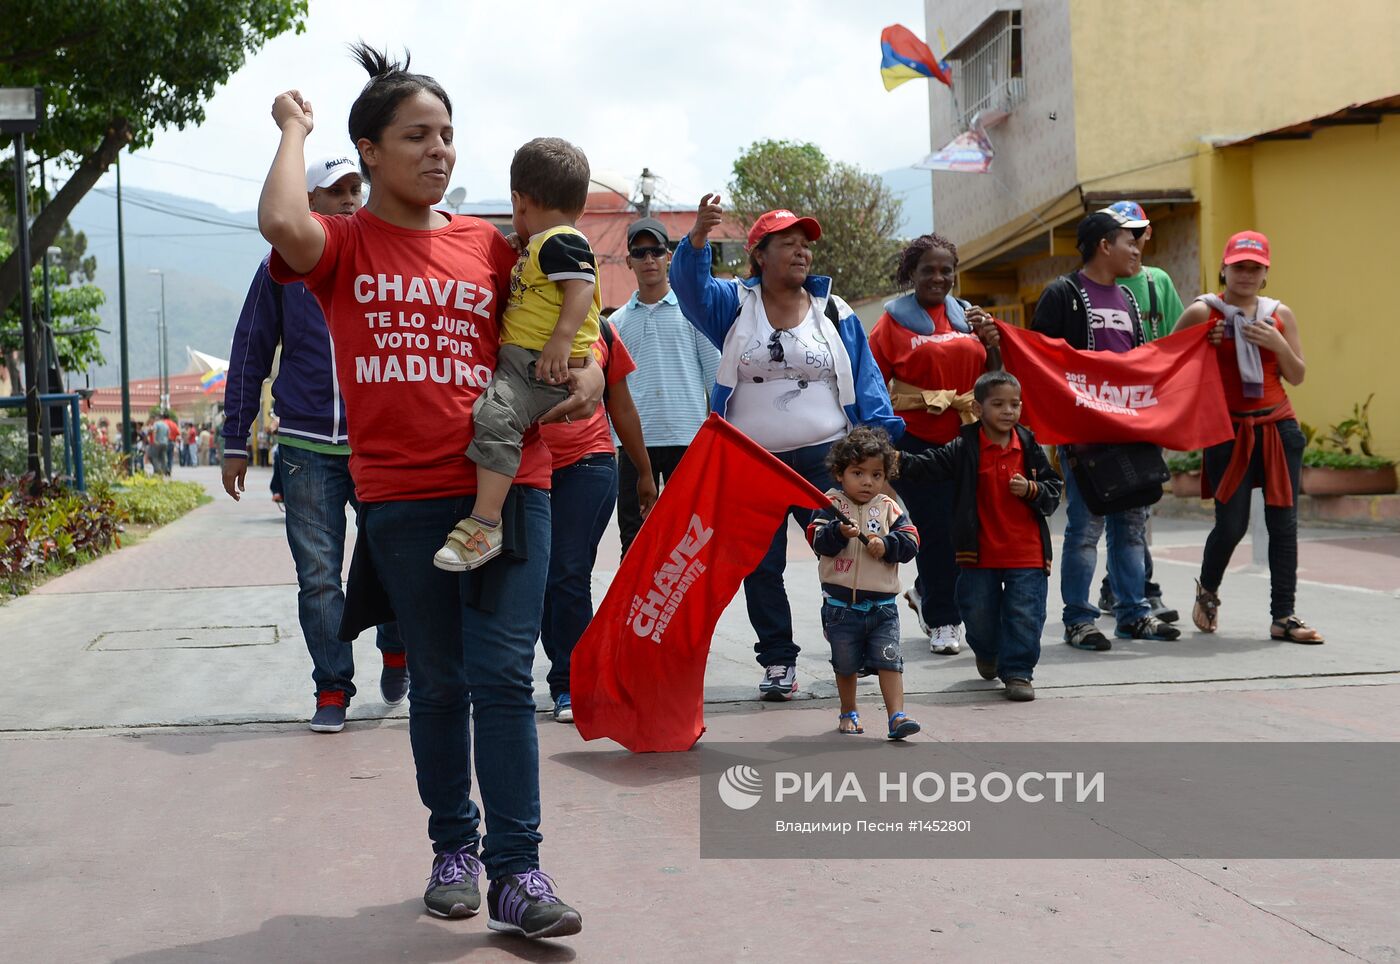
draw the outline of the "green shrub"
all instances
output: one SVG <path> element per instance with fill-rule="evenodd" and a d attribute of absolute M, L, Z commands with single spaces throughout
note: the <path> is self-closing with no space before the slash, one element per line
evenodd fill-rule
<path fill-rule="evenodd" d="M 174 481 L 152 476 L 127 477 L 110 490 L 122 520 L 136 523 L 159 525 L 169 523 L 199 505 L 212 501 L 201 484 L 187 481 Z"/>
<path fill-rule="evenodd" d="M 12 594 L 23 593 L 37 576 L 72 568 L 118 545 L 118 512 L 111 499 L 95 499 L 60 482 L 35 482 L 32 474 L 0 480 L 0 583 Z"/>
<path fill-rule="evenodd" d="M 17 477 L 27 470 L 27 441 L 26 426 L 22 409 L 14 410 L 0 410 L 0 478 Z"/>
<path fill-rule="evenodd" d="M 1341 469 L 1376 469 L 1394 465 L 1394 461 L 1383 457 L 1348 453 L 1316 448 L 1309 448 L 1304 450 L 1302 462 L 1305 467 Z"/>
<path fill-rule="evenodd" d="M 1166 463 L 1169 471 L 1175 474 L 1201 471 L 1202 465 L 1202 454 L 1200 449 L 1188 452 L 1178 453 L 1166 459 Z"/>
<path fill-rule="evenodd" d="M 102 444 L 97 438 L 90 423 L 85 423 L 82 437 L 85 483 L 89 494 L 97 498 L 112 498 L 115 487 L 126 479 L 125 457 L 120 449 L 113 449 Z"/>

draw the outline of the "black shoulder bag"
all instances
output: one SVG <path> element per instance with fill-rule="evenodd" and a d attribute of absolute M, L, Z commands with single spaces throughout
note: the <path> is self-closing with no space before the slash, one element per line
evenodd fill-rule
<path fill-rule="evenodd" d="M 1095 515 L 1105 515 L 1154 504 L 1162 498 L 1164 484 L 1171 478 L 1159 446 L 1149 443 L 1119 443 L 1115 444 L 1078 444 L 1067 446 L 1068 463 L 1086 505 Z"/>

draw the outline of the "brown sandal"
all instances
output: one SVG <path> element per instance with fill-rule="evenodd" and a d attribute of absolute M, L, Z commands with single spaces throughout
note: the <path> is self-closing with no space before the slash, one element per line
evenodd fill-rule
<path fill-rule="evenodd" d="M 1295 615 L 1291 615 L 1281 620 L 1276 620 L 1271 624 L 1270 633 L 1272 639 L 1310 645 L 1324 644 L 1325 639 L 1317 630 L 1309 626 L 1300 618 Z"/>
<path fill-rule="evenodd" d="M 1205 589 L 1197 579 L 1195 601 L 1192 614 L 1193 622 L 1198 630 L 1205 633 L 1214 633 L 1218 626 L 1218 609 L 1221 601 L 1216 593 Z"/>

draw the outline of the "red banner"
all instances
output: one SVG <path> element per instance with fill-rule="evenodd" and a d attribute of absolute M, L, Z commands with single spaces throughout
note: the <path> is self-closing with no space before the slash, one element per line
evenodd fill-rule
<path fill-rule="evenodd" d="M 823 494 L 718 416 L 709 416 L 631 546 L 587 630 L 572 652 L 570 689 L 576 727 L 585 740 L 608 737 L 635 752 L 687 751 L 703 733 L 703 695 L 704 673 L 714 627 L 742 581 L 757 566 L 790 506 L 817 508 L 830 504 Z"/>
<path fill-rule="evenodd" d="M 1044 444 L 1150 442 L 1176 451 L 1188 451 L 1227 441 L 1234 436 L 1214 348 L 1206 339 L 1208 326 L 1195 326 L 1124 353 L 1075 350 L 1063 340 L 998 322 L 1004 367 L 1022 382 L 1024 406 L 1022 419 Z"/>

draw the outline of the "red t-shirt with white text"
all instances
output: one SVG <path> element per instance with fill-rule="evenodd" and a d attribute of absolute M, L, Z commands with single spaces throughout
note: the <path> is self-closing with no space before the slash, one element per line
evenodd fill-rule
<path fill-rule="evenodd" d="M 927 310 L 934 330 L 931 335 L 916 334 L 898 323 L 886 311 L 869 334 L 871 352 L 886 381 L 895 378 L 924 390 L 950 389 L 961 394 L 971 391 L 976 380 L 986 369 L 986 349 L 976 334 L 956 331 L 947 319 L 945 307 L 941 304 Z M 924 410 L 905 410 L 895 412 L 906 422 L 906 430 L 915 438 L 937 444 L 947 444 L 957 437 L 962 423 L 958 412 L 950 408 L 941 414 L 933 415 Z"/>
<path fill-rule="evenodd" d="M 614 452 L 609 419 L 604 406 L 600 405 L 592 417 L 585 421 L 559 422 L 541 425 L 540 434 L 551 453 L 553 470 L 558 470 L 572 465 L 586 456 Z M 600 337 L 592 347 L 593 356 L 605 375 L 606 384 L 610 387 L 623 380 L 638 367 L 611 323 L 605 320 L 602 324 L 608 326 L 613 335 L 611 351 L 605 338 Z"/>
<path fill-rule="evenodd" d="M 351 451 L 350 466 L 358 497 L 367 502 L 428 499 L 473 494 L 476 490 L 475 466 L 465 455 L 473 434 L 471 407 L 492 377 L 499 344 L 498 319 L 508 297 L 510 273 L 518 255 L 494 226 L 476 218 L 454 215 L 442 229 L 414 230 L 397 227 L 362 209 L 352 216 L 314 216 L 326 232 L 326 246 L 319 263 L 305 276 L 292 271 L 274 250 L 269 271 L 277 282 L 303 281 L 320 302 L 332 337 L 336 380 L 345 404 Z M 551 459 L 535 430 L 526 434 L 516 483 L 548 489 Z"/>

